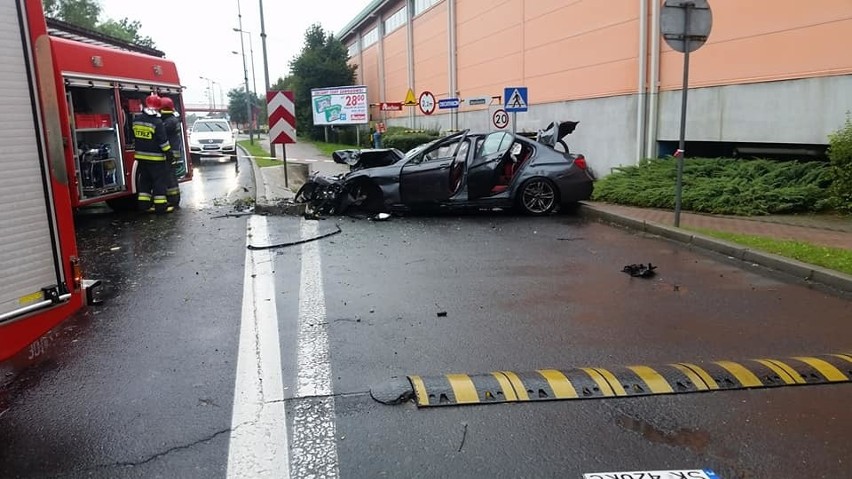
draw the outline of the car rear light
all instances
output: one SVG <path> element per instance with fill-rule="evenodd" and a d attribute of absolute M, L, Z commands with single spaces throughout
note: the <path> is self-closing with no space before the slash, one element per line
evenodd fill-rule
<path fill-rule="evenodd" d="M 581 153 L 580 155 L 579 155 L 575 158 L 574 163 L 577 167 L 583 170 L 587 170 L 587 164 L 585 158 Z"/>

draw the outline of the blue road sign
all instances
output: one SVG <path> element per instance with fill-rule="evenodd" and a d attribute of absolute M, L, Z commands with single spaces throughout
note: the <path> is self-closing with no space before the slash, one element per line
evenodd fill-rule
<path fill-rule="evenodd" d="M 504 108 L 506 112 L 524 112 L 528 111 L 528 87 L 506 87 L 504 90 Z"/>
<path fill-rule="evenodd" d="M 438 109 L 454 109 L 459 107 L 460 103 L 459 98 L 448 98 L 444 99 L 438 99 Z"/>

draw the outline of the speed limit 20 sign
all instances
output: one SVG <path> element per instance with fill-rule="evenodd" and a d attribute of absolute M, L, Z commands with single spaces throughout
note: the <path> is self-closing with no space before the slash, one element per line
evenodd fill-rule
<path fill-rule="evenodd" d="M 492 122 L 495 128 L 499 129 L 503 129 L 507 127 L 509 123 L 509 118 L 508 113 L 502 108 L 495 111 L 492 115 Z"/>

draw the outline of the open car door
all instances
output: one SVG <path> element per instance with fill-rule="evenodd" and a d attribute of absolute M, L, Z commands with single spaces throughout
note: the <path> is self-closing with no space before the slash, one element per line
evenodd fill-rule
<path fill-rule="evenodd" d="M 475 153 L 468 170 L 468 199 L 475 199 L 490 196 L 502 173 L 499 169 L 505 164 L 505 160 L 514 141 L 514 137 L 508 133 L 500 131 L 487 135 L 479 148 Z"/>
<path fill-rule="evenodd" d="M 454 167 L 459 161 L 464 161 L 468 148 L 466 140 L 468 129 L 439 140 L 414 156 L 403 166 L 400 177 L 400 193 L 403 204 L 412 204 L 433 203 L 448 200 L 455 192 L 455 186 L 451 178 Z"/>

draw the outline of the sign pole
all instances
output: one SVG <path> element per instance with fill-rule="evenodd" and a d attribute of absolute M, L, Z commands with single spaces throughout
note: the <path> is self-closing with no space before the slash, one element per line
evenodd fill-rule
<path fill-rule="evenodd" d="M 688 2 L 683 4 L 684 12 L 683 40 L 685 43 L 683 74 L 682 99 L 679 139 L 679 154 L 676 154 L 677 168 L 675 199 L 674 226 L 679 228 L 682 204 L 683 175 L 685 152 L 685 135 L 687 111 L 690 51 L 689 44 L 690 39 L 689 32 L 690 13 L 694 4 Z"/>
<path fill-rule="evenodd" d="M 282 143 L 281 145 L 282 149 L 283 161 L 284 172 L 285 186 L 289 188 L 288 173 L 287 159 L 286 144 Z"/>
<path fill-rule="evenodd" d="M 512 112 L 512 133 L 515 134 L 516 134 L 516 128 L 517 112 Z"/>

